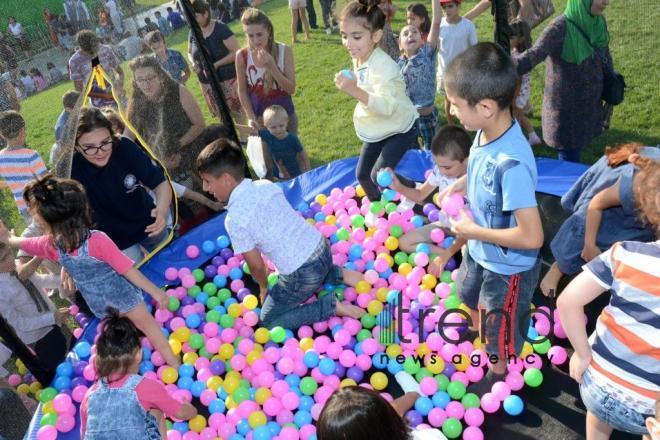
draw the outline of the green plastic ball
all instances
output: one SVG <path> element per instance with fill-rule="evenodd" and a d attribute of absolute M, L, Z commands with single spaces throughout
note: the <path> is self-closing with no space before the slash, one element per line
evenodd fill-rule
<path fill-rule="evenodd" d="M 56 425 L 57 421 L 57 414 L 55 413 L 47 413 L 42 416 L 42 417 L 40 421 L 40 427 L 47 426 L 47 425 L 54 426 Z"/>
<path fill-rule="evenodd" d="M 388 202 L 385 206 L 385 211 L 387 214 L 391 214 L 391 213 L 396 211 L 397 207 L 397 205 L 396 204 L 392 202 Z"/>
<path fill-rule="evenodd" d="M 47 387 L 40 391 L 39 396 L 39 398 L 40 402 L 45 403 L 50 401 L 54 399 L 54 398 L 57 394 L 57 390 L 55 388 L 51 387 Z"/>
<path fill-rule="evenodd" d="M 445 299 L 444 306 L 446 310 L 456 309 L 460 306 L 461 302 L 460 298 L 456 295 L 450 295 Z"/>
<path fill-rule="evenodd" d="M 269 288 L 271 288 L 277 283 L 278 279 L 278 274 L 276 273 L 272 273 L 268 275 L 267 279 Z"/>
<path fill-rule="evenodd" d="M 442 431 L 448 439 L 453 439 L 457 438 L 461 435 L 463 428 L 462 424 L 458 419 L 454 418 L 447 418 L 442 425 Z"/>
<path fill-rule="evenodd" d="M 220 326 L 223 328 L 229 328 L 233 327 L 235 320 L 231 315 L 225 314 L 223 315 L 222 315 L 219 321 Z"/>
<path fill-rule="evenodd" d="M 425 367 L 421 367 L 417 373 L 415 374 L 415 378 L 418 383 L 421 382 L 422 379 L 426 377 L 433 376 L 433 374 Z"/>
<path fill-rule="evenodd" d="M 196 349 L 197 349 L 201 348 L 204 344 L 204 340 L 202 335 L 198 334 L 192 334 L 189 339 L 188 342 L 191 348 Z"/>
<path fill-rule="evenodd" d="M 441 374 L 436 376 L 435 375 L 435 379 L 438 384 L 438 390 L 442 391 L 446 391 L 448 386 L 450 382 L 448 377 L 445 374 Z"/>
<path fill-rule="evenodd" d="M 447 392 L 452 399 L 457 400 L 461 399 L 465 395 L 466 391 L 466 387 L 462 382 L 458 381 L 451 381 L 447 387 Z"/>
<path fill-rule="evenodd" d="M 198 350 L 198 354 L 202 357 L 209 359 L 211 359 L 214 355 L 206 350 L 207 349 L 203 346 Z"/>
<path fill-rule="evenodd" d="M 209 310 L 206 314 L 206 321 L 209 322 L 219 323 L 219 322 L 221 318 L 221 313 L 215 310 Z"/>
<path fill-rule="evenodd" d="M 250 390 L 244 387 L 238 387 L 232 394 L 232 399 L 238 404 L 250 398 Z"/>
<path fill-rule="evenodd" d="M 441 275 L 440 280 L 443 282 L 448 283 L 452 282 L 451 273 L 452 272 L 445 270 Z"/>
<path fill-rule="evenodd" d="M 171 295 L 168 299 L 168 303 L 167 307 L 170 312 L 174 312 L 179 309 L 180 305 L 180 302 L 178 298 Z"/>
<path fill-rule="evenodd" d="M 214 283 L 211 282 L 205 283 L 202 290 L 211 296 L 216 294 L 218 289 L 217 290 L 217 286 Z"/>
<path fill-rule="evenodd" d="M 248 263 L 243 263 L 242 268 L 243 272 L 246 274 L 250 275 L 251 273 L 248 265 L 246 264 Z"/>
<path fill-rule="evenodd" d="M 479 396 L 473 393 L 466 393 L 461 400 L 461 402 L 466 409 L 469 408 L 479 408 L 481 404 Z"/>
<path fill-rule="evenodd" d="M 231 292 L 230 290 L 226 288 L 222 288 L 217 292 L 217 296 L 219 300 L 223 303 L 228 299 L 231 297 Z"/>
<path fill-rule="evenodd" d="M 373 201 L 370 207 L 370 212 L 377 215 L 378 214 L 382 212 L 384 208 L 381 202 Z"/>
<path fill-rule="evenodd" d="M 198 268 L 199 269 L 195 269 L 192 271 L 192 275 L 196 281 L 196 282 L 200 282 L 204 280 L 205 277 L 204 272 L 203 270 Z"/>
<path fill-rule="evenodd" d="M 389 234 L 390 235 L 396 238 L 398 238 L 403 234 L 403 230 L 401 226 L 395 224 L 390 227 Z"/>
<path fill-rule="evenodd" d="M 369 329 L 373 328 L 376 324 L 376 318 L 372 315 L 368 313 L 365 313 L 360 319 L 362 325 L 364 329 Z"/>
<path fill-rule="evenodd" d="M 304 377 L 301 381 L 299 386 L 300 390 L 304 395 L 311 396 L 315 393 L 318 387 L 318 385 L 316 381 L 311 377 Z"/>
<path fill-rule="evenodd" d="M 550 350 L 551 346 L 550 340 L 546 339 L 543 343 L 533 344 L 533 348 L 535 352 L 542 355 L 546 354 Z"/>
<path fill-rule="evenodd" d="M 336 233 L 336 236 L 338 240 L 346 241 L 347 240 L 350 238 L 350 234 L 348 230 L 344 228 L 339 228 Z"/>
<path fill-rule="evenodd" d="M 533 388 L 540 386 L 543 381 L 543 374 L 539 369 L 535 368 L 529 368 L 524 372 L 523 376 L 525 383 L 529 386 Z"/>
<path fill-rule="evenodd" d="M 407 356 L 403 364 L 403 370 L 412 375 L 416 374 L 420 369 L 421 367 L 420 363 L 415 359 L 411 356 Z"/>
<path fill-rule="evenodd" d="M 365 220 L 363 216 L 361 215 L 357 215 L 353 217 L 351 223 L 354 228 L 363 228 L 365 223 Z"/>
<path fill-rule="evenodd" d="M 360 342 L 364 341 L 366 339 L 371 338 L 372 335 L 370 331 L 366 329 L 362 329 L 357 333 L 356 338 L 358 342 Z"/>
<path fill-rule="evenodd" d="M 270 331 L 270 336 L 272 341 L 276 343 L 281 343 L 285 340 L 286 336 L 286 332 L 283 328 L 279 326 L 274 326 Z"/>
<path fill-rule="evenodd" d="M 221 304 L 221 303 L 220 299 L 215 296 L 211 296 L 207 301 L 206 305 L 208 309 L 212 310 L 213 309 Z"/>
<path fill-rule="evenodd" d="M 398 251 L 394 256 L 394 263 L 395 261 L 396 265 L 400 265 L 406 262 L 408 257 L 406 253 L 402 251 Z"/>
<path fill-rule="evenodd" d="M 415 257 L 416 253 L 414 252 L 413 252 L 408 255 L 407 263 L 408 262 L 411 266 L 415 267 L 416 265 L 415 261 Z"/>
<path fill-rule="evenodd" d="M 188 295 L 194 298 L 201 292 L 201 288 L 199 286 L 195 285 L 188 289 Z"/>

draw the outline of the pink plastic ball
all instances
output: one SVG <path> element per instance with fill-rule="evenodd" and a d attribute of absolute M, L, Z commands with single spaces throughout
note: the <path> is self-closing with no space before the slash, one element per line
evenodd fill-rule
<path fill-rule="evenodd" d="M 430 396 L 436 393 L 438 388 L 438 382 L 431 376 L 427 376 L 422 379 L 420 383 L 420 390 L 425 396 Z"/>
<path fill-rule="evenodd" d="M 53 400 L 52 404 L 54 409 L 59 413 L 66 412 L 72 404 L 72 400 L 70 396 L 66 394 L 58 394 Z"/>
<path fill-rule="evenodd" d="M 77 385 L 77 386 L 73 388 L 71 395 L 72 399 L 76 402 L 80 403 L 83 399 L 88 389 L 89 388 L 84 385 Z"/>
<path fill-rule="evenodd" d="M 351 334 L 345 329 L 340 329 L 335 333 L 334 338 L 335 342 L 339 344 L 341 346 L 345 346 L 350 342 L 351 338 Z"/>
<path fill-rule="evenodd" d="M 485 417 L 482 411 L 478 408 L 469 408 L 465 410 L 464 419 L 466 423 L 470 426 L 475 426 L 477 427 L 483 424 Z"/>
<path fill-rule="evenodd" d="M 75 426 L 76 422 L 74 417 L 70 414 L 59 414 L 56 423 L 55 428 L 56 426 L 57 431 L 64 433 L 71 431 Z"/>
<path fill-rule="evenodd" d="M 523 376 L 518 372 L 509 372 L 505 379 L 506 383 L 512 391 L 517 391 L 523 388 L 525 384 Z"/>
<path fill-rule="evenodd" d="M 346 368 L 349 368 L 355 365 L 357 356 L 356 355 L 354 351 L 349 350 L 345 350 L 340 353 L 339 357 L 339 361 L 342 366 Z"/>
<path fill-rule="evenodd" d="M 83 370 L 83 377 L 87 380 L 91 382 L 95 381 L 96 379 L 96 372 L 94 368 L 93 364 L 88 364 Z"/>
<path fill-rule="evenodd" d="M 183 287 L 188 288 L 190 288 L 194 286 L 196 282 L 195 278 L 191 275 L 184 275 L 181 279 L 181 283 Z"/>
<path fill-rule="evenodd" d="M 438 244 L 443 242 L 445 238 L 445 235 L 444 231 L 440 228 L 436 228 L 431 231 L 430 237 L 433 242 L 438 243 Z"/>
<path fill-rule="evenodd" d="M 568 356 L 566 351 L 564 347 L 558 346 L 552 346 L 548 352 L 548 358 L 553 365 L 561 365 L 566 362 Z"/>
<path fill-rule="evenodd" d="M 57 437 L 57 430 L 55 426 L 47 425 L 46 425 L 42 427 L 37 431 L 37 440 L 55 440 Z"/>
<path fill-rule="evenodd" d="M 475 383 L 479 381 L 483 378 L 484 374 L 484 372 L 483 368 L 479 367 L 469 366 L 465 372 L 467 377 L 470 382 Z"/>
<path fill-rule="evenodd" d="M 481 398 L 481 406 L 483 410 L 487 413 L 494 413 L 498 410 L 500 406 L 500 402 L 494 394 L 489 392 L 484 394 Z"/>
<path fill-rule="evenodd" d="M 178 273 L 177 269 L 173 267 L 170 267 L 166 269 L 164 274 L 166 279 L 169 281 L 175 281 L 178 277 Z"/>
<path fill-rule="evenodd" d="M 182 436 L 180 432 L 176 430 L 172 429 L 168 431 L 167 432 L 167 440 L 181 440 L 182 438 Z"/>
<path fill-rule="evenodd" d="M 81 327 L 74 329 L 72 333 L 73 333 L 73 335 L 76 339 L 80 339 L 83 333 L 83 328 L 79 328 Z"/>
<path fill-rule="evenodd" d="M 465 410 L 464 406 L 458 401 L 451 401 L 446 405 L 445 411 L 448 417 L 452 417 L 460 420 L 464 417 Z"/>
<path fill-rule="evenodd" d="M 436 407 L 430 410 L 428 414 L 428 418 L 430 425 L 437 428 L 441 427 L 444 422 L 447 418 L 447 414 L 446 414 L 445 410 Z"/>
<path fill-rule="evenodd" d="M 417 267 L 425 267 L 429 262 L 429 258 L 427 254 L 425 253 L 417 253 L 414 258 L 414 261 Z"/>
<path fill-rule="evenodd" d="M 497 381 L 499 382 L 494 383 L 492 387 L 492 393 L 501 401 L 502 401 L 511 394 L 511 388 L 506 383 L 502 381 Z"/>
<path fill-rule="evenodd" d="M 286 426 L 280 431 L 279 436 L 280 440 L 299 440 L 299 433 L 297 429 L 293 427 L 289 426 Z"/>
<path fill-rule="evenodd" d="M 7 379 L 10 386 L 15 387 L 17 387 L 20 383 L 21 385 L 22 380 L 21 376 L 18 374 L 11 374 Z"/>
<path fill-rule="evenodd" d="M 283 407 L 291 411 L 299 407 L 300 402 L 300 399 L 296 393 L 292 392 L 286 392 L 282 397 L 282 403 Z"/>
<path fill-rule="evenodd" d="M 464 430 L 463 435 L 463 439 L 466 440 L 482 440 L 484 439 L 484 435 L 481 429 L 475 426 L 469 426 Z"/>

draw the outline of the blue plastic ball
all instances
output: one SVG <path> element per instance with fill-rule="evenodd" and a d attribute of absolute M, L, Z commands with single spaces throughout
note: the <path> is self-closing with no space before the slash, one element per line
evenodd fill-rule
<path fill-rule="evenodd" d="M 178 431 L 183 434 L 187 432 L 188 430 L 188 423 L 186 422 L 175 422 L 172 424 L 172 428 L 177 431 Z"/>
<path fill-rule="evenodd" d="M 389 171 L 382 170 L 377 173 L 377 177 L 376 179 L 378 184 L 382 187 L 388 187 L 392 184 L 393 178 L 392 180 L 392 176 Z"/>
<path fill-rule="evenodd" d="M 519 396 L 515 395 L 510 395 L 506 397 L 503 403 L 503 407 L 506 413 L 512 416 L 517 416 L 523 412 L 524 408 L 524 402 Z"/>
<path fill-rule="evenodd" d="M 334 374 L 336 366 L 334 361 L 330 358 L 326 357 L 322 359 L 321 359 L 318 366 L 319 370 L 323 375 L 328 376 Z"/>
<path fill-rule="evenodd" d="M 189 390 L 192 386 L 194 381 L 192 377 L 188 377 L 184 376 L 185 377 L 180 377 L 177 383 L 178 388 L 183 389 Z"/>
<path fill-rule="evenodd" d="M 194 313 L 189 315 L 186 319 L 186 324 L 188 328 L 194 329 L 198 327 L 201 323 L 201 319 L 199 315 Z"/>
<path fill-rule="evenodd" d="M 312 422 L 312 418 L 311 414 L 307 411 L 303 410 L 298 410 L 294 416 L 294 422 L 299 428 L 303 426 Z"/>
<path fill-rule="evenodd" d="M 428 255 L 430 254 L 431 250 L 429 244 L 425 243 L 419 243 L 416 248 L 416 253 L 424 253 Z"/>
<path fill-rule="evenodd" d="M 180 366 L 178 371 L 180 377 L 192 377 L 194 374 L 195 370 L 193 366 L 185 363 Z"/>
<path fill-rule="evenodd" d="M 432 400 L 434 406 L 443 409 L 445 409 L 448 404 L 451 400 L 451 398 L 447 392 L 443 391 L 438 391 L 433 395 Z"/>
<path fill-rule="evenodd" d="M 242 278 L 243 274 L 243 270 L 237 267 L 235 267 L 231 269 L 229 273 L 229 277 L 233 280 L 236 280 Z"/>
<path fill-rule="evenodd" d="M 207 240 L 203 242 L 202 247 L 203 252 L 207 254 L 211 254 L 215 252 L 216 246 L 211 240 Z"/>
<path fill-rule="evenodd" d="M 226 407 L 224 401 L 220 399 L 215 399 L 210 402 L 208 407 L 211 414 L 216 413 L 224 413 L 226 409 Z"/>
<path fill-rule="evenodd" d="M 153 363 L 147 360 L 145 360 L 140 363 L 139 370 L 140 374 L 143 374 L 150 371 L 154 371 L 155 367 Z"/>
<path fill-rule="evenodd" d="M 424 416 L 426 416 L 434 406 L 432 400 L 427 397 L 423 396 L 420 396 L 416 401 L 414 406 L 416 411 L 417 411 Z"/>
<path fill-rule="evenodd" d="M 222 288 L 227 285 L 227 280 L 226 276 L 218 274 L 213 278 L 213 282 L 218 288 Z"/>
<path fill-rule="evenodd" d="M 91 347 L 89 343 L 85 341 L 82 341 L 77 343 L 74 347 L 74 352 L 81 358 L 86 358 L 90 356 L 91 351 Z"/>
<path fill-rule="evenodd" d="M 313 368 L 317 366 L 319 362 L 320 358 L 318 354 L 315 351 L 309 350 L 304 354 L 303 361 L 306 367 L 311 368 Z"/>
<path fill-rule="evenodd" d="M 377 369 L 381 370 L 387 367 L 389 359 L 389 357 L 386 353 L 380 352 L 376 352 L 372 357 L 372 365 Z"/>
<path fill-rule="evenodd" d="M 216 244 L 217 248 L 221 249 L 226 248 L 228 247 L 230 243 L 230 238 L 226 235 L 219 235 L 216 240 Z"/>
<path fill-rule="evenodd" d="M 63 362 L 57 366 L 56 373 L 57 376 L 62 376 L 71 377 L 73 373 L 73 367 L 70 363 L 66 362 Z"/>
<path fill-rule="evenodd" d="M 398 362 L 395 358 L 391 358 L 393 359 L 390 359 L 387 365 L 387 370 L 393 375 L 403 370 L 403 365 Z"/>
<path fill-rule="evenodd" d="M 196 397 L 199 397 L 201 394 L 206 388 L 206 386 L 204 382 L 198 380 L 193 382 L 191 387 L 190 388 L 191 393 Z"/>
<path fill-rule="evenodd" d="M 60 391 L 68 389 L 70 389 L 71 384 L 71 380 L 69 377 L 65 376 L 59 376 L 54 380 L 53 385 L 56 390 Z"/>
<path fill-rule="evenodd" d="M 272 437 L 270 432 L 267 426 L 259 426 L 254 429 L 252 436 L 253 440 L 270 440 Z"/>
<path fill-rule="evenodd" d="M 454 237 L 446 237 L 443 242 L 442 247 L 446 249 L 450 247 L 453 243 L 455 239 Z"/>

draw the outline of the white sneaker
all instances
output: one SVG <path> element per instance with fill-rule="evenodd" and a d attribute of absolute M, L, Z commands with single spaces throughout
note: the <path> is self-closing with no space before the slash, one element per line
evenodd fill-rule
<path fill-rule="evenodd" d="M 528 141 L 531 146 L 537 146 L 542 144 L 542 141 L 535 131 L 531 133 L 530 133 L 528 137 Z"/>
<path fill-rule="evenodd" d="M 327 27 L 325 30 L 325 31 L 327 35 L 331 35 L 332 33 L 332 29 L 331 27 Z"/>
<path fill-rule="evenodd" d="M 377 215 L 369 211 L 365 216 L 365 225 L 370 228 L 375 226 L 375 223 L 377 219 Z"/>
<path fill-rule="evenodd" d="M 415 204 L 414 202 L 408 199 L 404 199 L 404 200 L 400 202 L 396 210 L 397 212 L 402 213 L 408 211 L 408 210 L 413 208 Z"/>

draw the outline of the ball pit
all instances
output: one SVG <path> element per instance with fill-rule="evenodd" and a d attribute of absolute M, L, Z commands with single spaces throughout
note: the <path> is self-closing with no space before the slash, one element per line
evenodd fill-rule
<path fill-rule="evenodd" d="M 438 278 L 426 272 L 433 256 L 427 243 L 419 246 L 410 255 L 399 249 L 399 237 L 423 224 L 423 218 L 410 211 L 396 212 L 397 193 L 386 189 L 382 201 L 369 203 L 361 188 L 346 187 L 316 197 L 312 203 L 299 205 L 297 210 L 329 240 L 334 263 L 364 273 L 364 280 L 354 287 L 324 285 L 318 296 L 330 294 L 363 307 L 367 312 L 360 320 L 337 317 L 292 331 L 279 327 L 268 330 L 259 326 L 259 301 L 242 256 L 233 254 L 228 236 L 209 237 L 198 245 L 189 245 L 184 251 L 190 260 L 202 256 L 211 259 L 200 268 L 167 268 L 163 274 L 173 287 L 167 289 L 168 307 L 155 313 L 173 350 L 184 360 L 179 370 L 166 366 L 162 357 L 145 339 L 140 374 L 163 382 L 172 395 L 184 401 L 198 400 L 206 410 L 188 422 L 168 422 L 167 439 L 245 438 L 258 439 L 315 439 L 315 423 L 325 402 L 337 388 L 352 385 L 371 387 L 391 399 L 386 392 L 394 381 L 393 374 L 404 369 L 419 381 L 422 395 L 406 415 L 411 426 L 426 425 L 441 429 L 447 438 L 483 439 L 481 427 L 487 415 L 500 411 L 515 417 L 524 411 L 524 401 L 514 393 L 526 386 L 539 387 L 544 379 L 540 368 L 545 364 L 561 365 L 568 359 L 565 348 L 545 342 L 524 345 L 523 358 L 511 363 L 505 381 L 496 383 L 491 391 L 480 397 L 469 392 L 469 385 L 482 379 L 488 361 L 478 341 L 449 342 L 438 332 L 439 319 L 445 311 L 464 307 L 456 293 L 456 262 L 452 260 Z M 21 392 L 37 395 L 45 410 L 37 439 L 52 439 L 73 429 L 78 406 L 96 376 L 93 366 L 94 345 L 81 340 L 72 349 L 78 359 L 62 362 L 51 386 L 41 389 L 22 366 L 8 381 Z M 528 336 L 546 336 L 552 331 L 564 335 L 559 318 L 547 312 L 534 314 Z M 406 339 L 383 342 L 383 316 L 397 307 L 405 307 L 400 331 Z M 427 217 L 456 216 L 464 206 L 462 197 L 453 194 L 437 206 L 430 204 L 423 209 Z M 437 228 L 431 232 L 432 243 L 448 248 L 454 241 Z M 378 173 L 379 185 L 389 187 L 392 176 L 388 172 Z M 89 319 L 72 306 L 71 313 L 82 327 Z M 364 225 L 368 212 L 376 216 L 375 227 Z M 460 337 L 456 328 L 444 329 L 445 336 Z M 453 312 L 446 322 L 459 323 L 459 315 Z M 278 275 L 271 273 L 267 279 L 272 286 Z M 425 317 L 420 330 L 419 316 Z"/>

